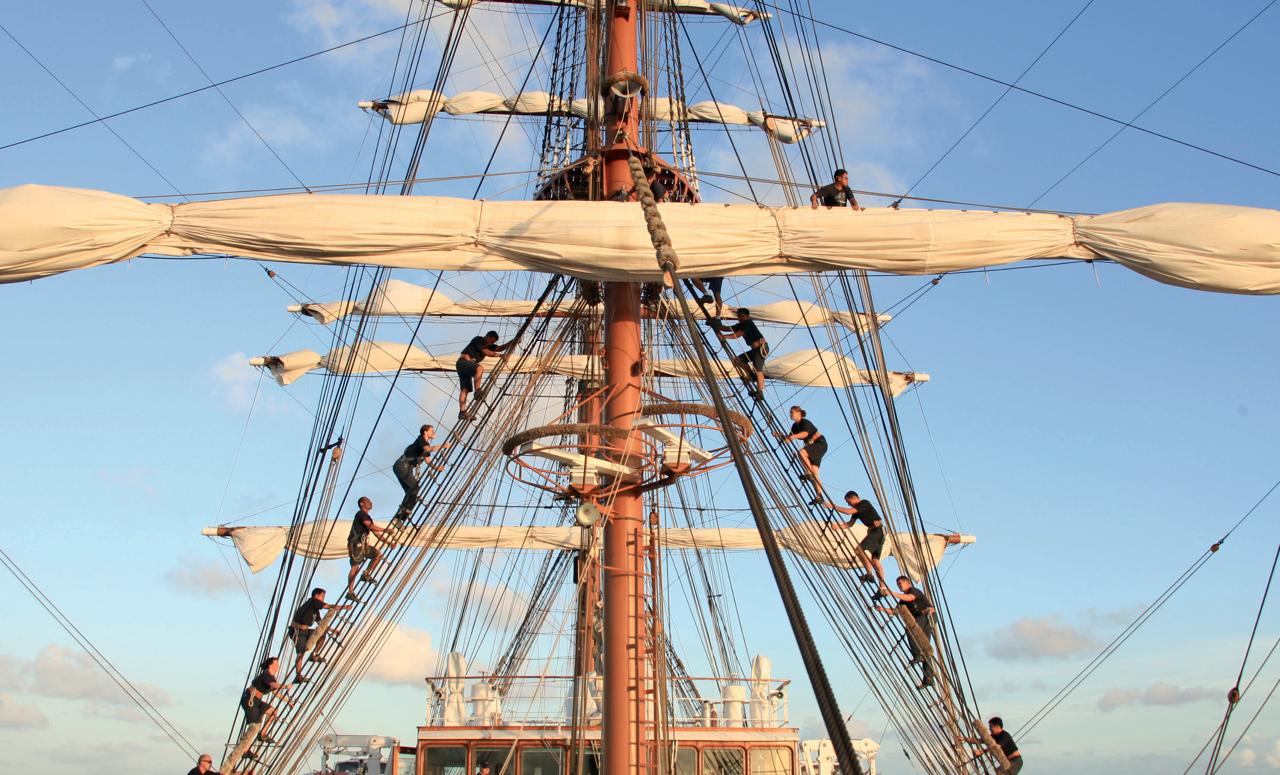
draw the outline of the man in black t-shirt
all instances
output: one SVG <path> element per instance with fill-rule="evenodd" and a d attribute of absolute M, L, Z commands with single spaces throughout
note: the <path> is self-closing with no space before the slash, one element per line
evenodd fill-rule
<path fill-rule="evenodd" d="M 819 189 L 811 195 L 811 205 L 813 209 L 818 209 L 819 205 L 830 207 L 842 207 L 849 206 L 857 210 L 865 210 L 858 203 L 853 191 L 848 187 L 848 172 L 843 169 L 836 169 L 833 176 L 834 182 Z"/>
<path fill-rule="evenodd" d="M 863 551 L 861 559 L 867 571 L 860 579 L 866 583 L 877 579 L 881 588 L 885 587 L 884 572 L 881 558 L 885 542 L 885 534 L 881 517 L 871 502 L 861 498 L 855 491 L 849 490 L 844 496 L 849 508 L 841 507 L 829 502 L 824 503 L 824 506 L 851 517 L 846 523 L 836 523 L 832 526 L 841 529 L 852 527 L 855 522 L 862 522 L 867 528 L 867 534 L 859 544 Z M 875 597 L 883 597 L 887 589 L 883 589 Z"/>
<path fill-rule="evenodd" d="M 277 679 L 279 668 L 278 658 L 270 657 L 260 665 L 260 672 L 242 694 L 241 707 L 245 714 L 245 724 L 250 725 L 262 723 L 257 738 L 268 745 L 277 742 L 267 734 L 267 729 L 276 716 L 276 710 L 266 700 L 267 696 L 274 692 L 280 691 L 279 697 L 287 703 L 293 703 L 282 691 L 283 686 Z"/>
<path fill-rule="evenodd" d="M 218 775 L 218 773 L 212 770 L 212 759 L 211 754 L 200 754 L 197 765 L 190 770 L 187 775 Z"/>
<path fill-rule="evenodd" d="M 1017 775 L 1023 769 L 1023 760 L 1022 755 L 1015 741 L 1008 731 L 1004 729 L 1002 717 L 992 717 L 988 722 L 989 729 L 995 743 L 1000 747 L 1010 764 L 1009 775 Z M 984 747 L 976 752 L 980 755 L 989 752 L 981 738 L 966 737 L 964 741 Z"/>
<path fill-rule="evenodd" d="M 792 424 L 789 435 L 775 432 L 775 436 L 784 441 L 801 440 L 804 444 L 798 454 L 806 472 L 800 479 L 814 483 L 816 493 L 812 505 L 821 505 L 825 500 L 819 474 L 819 467 L 828 450 L 828 444 L 825 437 L 807 417 L 806 411 L 799 406 L 791 406 L 790 413 Z"/>
<path fill-rule="evenodd" d="M 421 425 L 419 436 L 407 447 L 393 465 L 392 469 L 404 492 L 404 497 L 393 519 L 403 519 L 409 515 L 417 502 L 421 468 L 430 458 L 432 452 L 451 447 L 451 442 L 435 445 L 429 444 L 436 436 L 434 425 Z M 436 465 L 434 470 L 442 472 L 443 466 Z"/>
<path fill-rule="evenodd" d="M 467 398 L 483 375 L 484 369 L 481 363 L 486 357 L 497 357 L 513 343 L 497 344 L 499 336 L 496 331 L 489 331 L 483 336 L 474 337 L 462 351 L 455 365 L 460 381 L 459 410 L 459 420 L 469 419 L 466 409 Z"/>
<path fill-rule="evenodd" d="M 296 654 L 294 683 L 303 683 L 307 680 L 302 674 L 303 658 L 308 649 L 311 637 L 322 611 L 329 609 L 344 610 L 350 609 L 351 605 L 335 605 L 325 603 L 326 590 L 318 587 L 313 589 L 311 597 L 297 608 L 291 622 L 288 635 L 295 648 Z M 313 653 L 309 660 L 314 663 L 323 663 L 326 659 L 318 653 L 326 641 L 326 635 L 321 635 L 312 648 Z M 337 630 L 329 629 L 328 634 L 335 636 L 341 635 Z"/>
<path fill-rule="evenodd" d="M 365 561 L 371 561 L 361 577 L 361 581 L 375 586 L 377 581 L 372 574 L 381 559 L 381 552 L 371 542 L 375 539 L 385 541 L 382 535 L 386 529 L 377 525 L 370 515 L 373 505 L 368 497 L 362 497 L 357 501 L 360 508 L 353 520 L 347 543 L 351 567 L 349 572 L 346 598 L 356 603 L 363 602 L 354 592 L 355 578 Z"/>
<path fill-rule="evenodd" d="M 915 587 L 908 576 L 899 576 L 896 580 L 897 590 L 888 589 L 889 594 L 900 601 L 899 608 L 908 611 L 918 626 L 924 642 L 917 642 L 909 627 L 907 640 L 911 651 L 911 662 L 923 664 L 923 681 L 918 688 L 924 689 L 933 685 L 933 669 L 927 647 L 933 636 L 933 617 L 934 609 L 930 601 L 923 591 Z M 890 614 L 898 614 L 895 610 L 879 607 L 880 611 Z"/>
<path fill-rule="evenodd" d="M 722 334 L 726 339 L 743 338 L 749 347 L 747 351 L 736 357 L 735 362 L 743 372 L 744 379 L 750 388 L 752 377 L 757 390 L 751 395 L 758 400 L 763 400 L 765 380 L 764 364 L 769 352 L 768 343 L 752 319 L 748 308 L 743 307 L 736 310 L 737 323 L 726 328 L 717 317 L 707 320 L 708 326 Z"/>

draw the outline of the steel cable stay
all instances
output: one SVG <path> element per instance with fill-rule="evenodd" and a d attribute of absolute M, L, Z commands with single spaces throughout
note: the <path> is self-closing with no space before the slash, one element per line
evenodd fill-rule
<path fill-rule="evenodd" d="M 185 756 L 199 757 L 200 751 L 147 697 L 144 693 L 125 676 L 70 619 L 4 549 L 0 547 L 0 561 L 19 583 L 32 597 L 76 643 L 151 723 L 155 725 Z"/>
<path fill-rule="evenodd" d="M 1226 710 L 1218 729 L 1217 736 L 1210 754 L 1206 771 L 1207 775 L 1214 773 L 1226 760 L 1219 761 L 1221 750 L 1232 714 L 1241 697 L 1240 687 L 1256 635 L 1275 575 L 1277 564 L 1280 560 L 1280 545 L 1278 545 L 1259 604 L 1255 618 L 1236 679 L 1228 694 Z"/>
<path fill-rule="evenodd" d="M 1280 480 L 1277 480 L 1220 538 L 1200 555 L 1154 599 L 1110 642 L 1074 676 L 1033 714 L 1021 728 L 1024 735 L 1029 733 L 1054 710 L 1109 658 L 1212 558 L 1216 556 L 1229 537 L 1264 504 L 1275 491 L 1280 488 Z"/>

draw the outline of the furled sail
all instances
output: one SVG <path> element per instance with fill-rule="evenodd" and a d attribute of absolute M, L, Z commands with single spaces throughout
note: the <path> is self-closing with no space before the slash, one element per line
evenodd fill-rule
<path fill-rule="evenodd" d="M 308 316 L 326 326 L 349 315 L 360 315 L 415 318 L 422 316 L 529 317 L 539 308 L 534 300 L 480 300 L 456 303 L 441 291 L 391 278 L 381 283 L 363 301 L 338 301 L 309 303 L 289 306 L 287 311 Z M 869 320 L 866 314 L 827 309 L 806 300 L 791 299 L 751 306 L 752 318 L 758 321 L 814 327 L 835 323 L 851 331 L 864 331 Z M 674 303 L 664 300 L 656 313 L 664 317 L 678 317 L 681 313 Z M 890 321 L 892 316 L 882 313 L 876 317 L 882 325 Z"/>
<path fill-rule="evenodd" d="M 454 373 L 458 355 L 434 356 L 412 345 L 375 341 L 362 344 L 354 355 L 349 346 L 337 348 L 324 355 L 308 350 L 252 358 L 249 364 L 267 369 L 281 386 L 288 385 L 310 371 L 321 369 L 352 374 L 393 372 L 400 368 L 409 371 Z M 875 375 L 861 369 L 851 360 L 828 351 L 808 349 L 771 357 L 765 364 L 765 377 L 803 387 L 844 387 L 875 384 Z M 599 357 L 586 355 L 562 355 L 548 360 L 531 359 L 508 368 L 519 373 L 549 373 L 582 379 L 602 373 Z M 658 359 L 651 365 L 658 376 L 701 380 L 702 373 L 698 362 L 678 359 Z M 917 372 L 889 372 L 890 392 L 896 396 L 912 384 L 929 381 L 929 374 Z M 729 361 L 720 361 L 721 366 L 728 374 L 737 374 Z"/>
<path fill-rule="evenodd" d="M 434 90 L 420 89 L 377 100 L 365 100 L 358 103 L 359 108 L 372 111 L 394 124 L 414 124 L 423 122 L 430 116 L 441 112 L 451 115 L 495 114 L 500 115 L 570 115 L 586 119 L 592 110 L 591 100 L 584 98 L 567 101 L 543 91 L 523 92 L 512 97 L 484 91 L 465 91 L 449 97 Z M 681 121 L 759 127 L 784 143 L 797 143 L 825 125 L 821 119 L 772 115 L 761 111 L 750 111 L 728 103 L 708 101 L 687 105 L 669 98 L 641 99 L 641 109 L 647 118 L 667 122 Z M 604 115 L 605 107 L 602 98 L 596 98 L 595 115 Z"/>
<path fill-rule="evenodd" d="M 255 573 L 269 567 L 285 549 L 312 559 L 332 560 L 347 557 L 347 522 L 322 521 L 303 523 L 296 531 L 287 526 L 260 526 L 204 528 L 204 535 L 230 537 L 246 564 Z M 587 531 L 575 526 L 505 526 L 459 526 L 446 531 L 420 530 L 412 542 L 413 546 L 458 550 L 490 549 L 535 550 L 586 550 Z M 819 521 L 807 521 L 775 532 L 780 546 L 816 562 L 844 568 L 857 567 L 855 545 L 865 537 L 867 528 L 860 524 L 841 530 Z M 763 544 L 756 528 L 711 528 L 662 528 L 658 536 L 663 547 L 670 550 L 760 550 Z M 920 578 L 940 561 L 948 544 L 974 544 L 974 536 L 932 533 L 921 536 L 919 552 L 911 532 L 886 535 L 885 556 L 895 556 L 913 578 Z"/>
<path fill-rule="evenodd" d="M 739 25 L 745 25 L 762 18 L 770 18 L 771 14 L 757 11 L 734 5 L 703 0 L 647 0 L 645 10 L 651 12 L 667 12 L 700 15 L 719 15 Z M 606 6 L 607 0 L 486 0 L 490 2 L 501 2 L 543 5 L 564 5 L 578 8 L 599 10 Z M 441 0 L 441 5 L 457 9 L 476 5 L 484 0 Z"/>
<path fill-rule="evenodd" d="M 0 282 L 22 281 L 147 255 L 229 255 L 286 262 L 371 265 L 452 271 L 531 270 L 605 281 L 656 281 L 662 278 L 641 211 L 634 203 L 566 201 L 474 201 L 440 197 L 308 194 L 157 204 L 99 191 L 28 185 L 0 191 Z M 680 257 L 679 274 L 696 277 L 862 269 L 899 274 L 936 274 L 1035 259 L 1111 260 L 1160 282 L 1197 289 L 1256 294 L 1280 294 L 1280 210 L 1209 204 L 1162 204 L 1102 215 L 1069 217 L 1054 214 L 875 208 L 864 211 L 709 204 L 662 204 L 663 220 Z"/>

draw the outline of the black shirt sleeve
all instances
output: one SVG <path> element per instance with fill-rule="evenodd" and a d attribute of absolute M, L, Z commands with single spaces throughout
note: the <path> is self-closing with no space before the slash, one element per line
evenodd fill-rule
<path fill-rule="evenodd" d="M 743 338 L 748 344 L 752 344 L 764 338 L 763 335 L 753 320 L 745 320 L 730 326 L 730 329 L 741 334 Z"/>
<path fill-rule="evenodd" d="M 480 362 L 486 357 L 483 351 L 488 345 L 487 340 L 482 336 L 475 336 L 463 350 L 461 354 L 469 356 L 475 361 Z"/>
<path fill-rule="evenodd" d="M 1007 758 L 1019 750 L 1013 738 L 1007 730 L 1003 730 L 999 733 L 994 735 L 993 738 L 997 744 L 999 744 Z"/>
<path fill-rule="evenodd" d="M 880 516 L 873 505 L 868 501 L 864 499 L 859 501 L 855 513 L 850 520 L 850 525 L 855 521 L 860 521 L 869 529 L 875 528 L 875 523 L 880 521 Z"/>
<path fill-rule="evenodd" d="M 818 432 L 816 426 L 806 418 L 803 418 L 799 421 L 793 423 L 791 430 L 792 435 L 804 432 L 809 435 L 803 439 L 807 442 L 811 441 Z"/>
<path fill-rule="evenodd" d="M 420 435 L 416 440 L 404 449 L 404 456 L 410 460 L 417 461 L 430 457 L 430 453 L 426 451 L 427 443 Z"/>

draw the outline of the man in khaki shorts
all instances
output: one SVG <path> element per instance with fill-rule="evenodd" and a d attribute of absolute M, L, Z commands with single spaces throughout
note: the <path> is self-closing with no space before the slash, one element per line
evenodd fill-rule
<path fill-rule="evenodd" d="M 356 577 L 367 560 L 368 564 L 359 580 L 375 586 L 377 581 L 372 574 L 380 562 L 382 552 L 372 543 L 375 539 L 385 541 L 382 535 L 386 529 L 375 524 L 370 514 L 373 507 L 372 501 L 366 497 L 362 497 L 357 501 L 360 508 L 353 520 L 347 543 L 351 567 L 348 576 L 347 599 L 357 603 L 363 602 L 354 591 Z"/>

